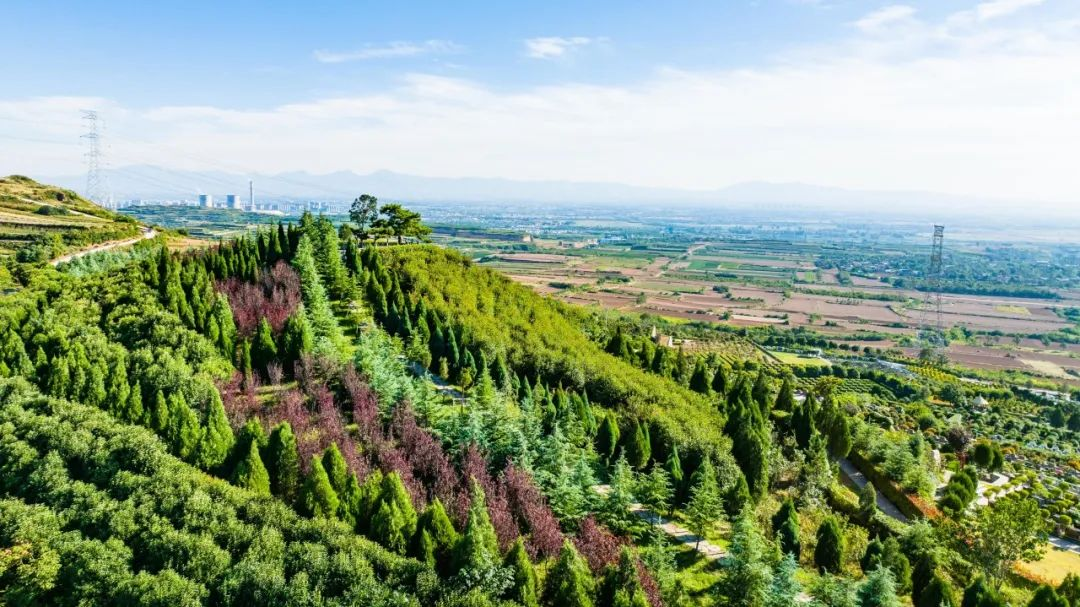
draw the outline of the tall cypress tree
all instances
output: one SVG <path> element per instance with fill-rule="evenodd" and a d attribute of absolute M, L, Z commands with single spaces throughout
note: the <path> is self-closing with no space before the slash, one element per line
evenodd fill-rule
<path fill-rule="evenodd" d="M 592 596 L 595 588 L 595 582 L 587 565 L 569 540 L 565 540 L 559 556 L 547 577 L 544 597 L 547 604 L 563 607 L 593 607 L 593 600 Z"/>
<path fill-rule="evenodd" d="M 288 422 L 281 422 L 272 431 L 267 449 L 269 456 L 269 472 L 271 479 L 271 492 L 287 503 L 292 503 L 296 500 L 300 485 L 300 462 L 296 439 Z"/>
<path fill-rule="evenodd" d="M 206 425 L 200 438 L 198 461 L 203 468 L 209 469 L 220 465 L 225 461 L 234 445 L 235 438 L 228 420 L 221 398 L 216 389 L 212 389 L 207 412 Z"/>
<path fill-rule="evenodd" d="M 301 489 L 299 501 L 301 509 L 305 514 L 314 517 L 332 518 L 336 516 L 339 505 L 339 499 L 332 486 L 320 459 L 314 457 L 311 462 L 311 469 Z"/>
<path fill-rule="evenodd" d="M 345 489 L 349 474 L 347 465 L 336 443 L 332 442 L 323 453 L 322 460 L 323 465 L 331 484 L 335 491 L 340 495 Z"/>
<path fill-rule="evenodd" d="M 277 347 L 274 341 L 270 324 L 264 316 L 259 323 L 256 335 L 253 342 L 251 355 L 254 367 L 261 373 L 265 373 L 268 365 L 277 360 Z"/>
<path fill-rule="evenodd" d="M 503 565 L 512 571 L 513 581 L 505 597 L 524 607 L 538 607 L 537 586 L 537 579 L 536 572 L 525 548 L 523 539 L 519 536 L 511 547 L 504 560 Z"/>
<path fill-rule="evenodd" d="M 486 502 L 484 493 L 478 482 L 474 479 L 472 483 L 472 502 L 469 509 L 466 526 L 455 549 L 455 562 L 457 571 L 470 570 L 482 570 L 498 562 L 499 551 L 497 537 L 486 507 Z"/>
<path fill-rule="evenodd" d="M 816 567 L 830 573 L 838 573 L 842 567 L 844 547 L 844 540 L 838 523 L 835 518 L 829 516 L 821 524 L 817 532 L 817 544 L 814 554 L 814 562 Z"/>
<path fill-rule="evenodd" d="M 237 464 L 233 477 L 233 481 L 236 485 L 253 491 L 262 495 L 270 496 L 270 479 L 259 453 L 258 447 L 255 442 L 250 442 L 246 456 Z"/>

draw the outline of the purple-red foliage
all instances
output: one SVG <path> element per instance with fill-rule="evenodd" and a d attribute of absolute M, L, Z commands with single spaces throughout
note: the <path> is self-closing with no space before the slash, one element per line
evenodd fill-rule
<path fill-rule="evenodd" d="M 495 485 L 487 467 L 487 461 L 475 443 L 471 443 L 467 447 L 461 457 L 460 468 L 461 472 L 459 489 L 458 494 L 452 505 L 448 505 L 449 514 L 459 526 L 463 526 L 466 521 L 469 507 L 471 503 L 471 483 L 474 478 L 486 495 L 492 495 Z"/>
<path fill-rule="evenodd" d="M 283 261 L 279 261 L 269 272 L 264 272 L 258 282 L 245 282 L 233 277 L 216 283 L 216 290 L 225 294 L 229 302 L 239 334 L 244 337 L 249 337 L 255 333 L 261 318 L 266 317 L 275 335 L 280 333 L 288 317 L 294 312 L 301 300 L 300 281 L 295 271 Z"/>
<path fill-rule="evenodd" d="M 504 487 L 511 511 L 516 514 L 519 525 L 528 534 L 526 549 L 534 559 L 539 555 L 550 557 L 557 555 L 563 543 L 563 536 L 557 521 L 546 500 L 533 481 L 527 471 L 519 469 L 511 463 L 500 475 L 500 484 Z"/>
<path fill-rule="evenodd" d="M 641 561 L 636 555 L 634 561 L 640 583 L 645 594 L 651 606 L 652 607 L 663 607 L 664 604 L 659 586 L 654 578 Z"/>
<path fill-rule="evenodd" d="M 437 497 L 445 504 L 452 504 L 456 501 L 459 482 L 457 473 L 439 441 L 428 431 L 420 427 L 410 406 L 405 402 L 397 404 L 393 412 L 390 428 L 390 436 L 397 441 L 412 469 L 413 474 L 426 490 L 425 498 L 429 501 Z"/>
<path fill-rule="evenodd" d="M 372 442 L 381 436 L 377 396 L 367 383 L 363 381 L 353 366 L 347 365 L 341 374 L 341 382 L 352 405 L 353 421 L 357 427 L 360 438 L 366 442 Z"/>
<path fill-rule="evenodd" d="M 379 466 L 384 473 L 396 472 L 407 490 L 414 505 L 418 510 L 424 506 L 424 492 L 422 486 L 413 475 L 411 466 L 402 452 L 389 441 L 382 441 L 377 447 Z"/>
<path fill-rule="evenodd" d="M 234 372 L 227 381 L 218 385 L 218 389 L 221 396 L 224 408 L 231 425 L 235 428 L 242 426 L 250 418 L 258 413 L 261 407 L 258 402 L 251 381 L 245 382 L 242 373 Z"/>
<path fill-rule="evenodd" d="M 572 540 L 578 550 L 588 563 L 594 575 L 599 573 L 607 566 L 615 563 L 618 559 L 620 550 L 625 541 L 617 537 L 596 521 L 594 516 L 590 515 L 582 519 L 577 536 Z"/>
<path fill-rule="evenodd" d="M 501 552 L 505 552 L 514 541 L 522 534 L 514 514 L 511 510 L 505 485 L 500 483 L 486 494 L 486 501 L 489 517 L 495 530 Z"/>

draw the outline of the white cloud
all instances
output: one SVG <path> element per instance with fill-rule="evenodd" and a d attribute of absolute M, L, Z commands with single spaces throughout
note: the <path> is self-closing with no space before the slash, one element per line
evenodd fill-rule
<path fill-rule="evenodd" d="M 338 63 L 376 59 L 409 57 L 426 54 L 437 54 L 457 52 L 462 50 L 461 46 L 449 41 L 441 40 L 429 40 L 422 42 L 409 42 L 399 41 L 380 46 L 366 46 L 360 49 L 345 52 L 322 50 L 316 50 L 313 54 L 316 60 L 323 63 Z"/>
<path fill-rule="evenodd" d="M 995 0 L 983 3 L 976 6 L 975 11 L 977 18 L 981 21 L 987 20 L 1009 15 L 1025 8 L 1036 6 L 1043 4 L 1045 0 Z"/>
<path fill-rule="evenodd" d="M 906 5 L 890 5 L 870 13 L 861 18 L 854 23 L 855 27 L 862 31 L 870 33 L 878 31 L 882 29 L 886 26 L 904 22 L 910 22 L 916 11 L 913 7 Z"/>
<path fill-rule="evenodd" d="M 1002 198 L 1056 201 L 1058 209 L 1080 208 L 1080 172 L 1074 169 L 1080 132 L 1080 37 L 1057 23 L 1011 25 L 1001 19 L 954 29 L 946 23 L 920 23 L 853 37 L 830 46 L 788 53 L 771 64 L 727 70 L 658 70 L 626 85 L 561 84 L 510 89 L 484 82 L 422 74 L 407 75 L 395 86 L 370 94 L 318 99 L 255 110 L 187 106 L 140 109 L 105 105 L 114 138 L 113 161 L 150 162 L 181 168 L 208 169 L 189 157 L 231 159 L 262 172 L 305 170 L 314 172 L 391 170 L 429 176 L 609 181 L 651 186 L 709 189 L 749 180 L 806 182 L 857 189 L 924 190 Z M 0 167 L 30 174 L 79 173 L 82 169 L 81 148 L 30 144 L 0 145 Z M 30 117 L 36 121 L 78 121 L 77 109 L 101 100 L 46 99 L 0 100 L 0 116 Z M 125 139 L 151 138 L 158 148 L 135 148 Z M 78 124 L 62 134 L 77 143 Z M 19 133 L 33 138 L 31 125 Z"/>
<path fill-rule="evenodd" d="M 564 57 L 573 50 L 596 43 L 602 39 L 578 36 L 573 37 L 542 37 L 532 38 L 524 40 L 526 57 L 539 59 L 548 59 Z"/>

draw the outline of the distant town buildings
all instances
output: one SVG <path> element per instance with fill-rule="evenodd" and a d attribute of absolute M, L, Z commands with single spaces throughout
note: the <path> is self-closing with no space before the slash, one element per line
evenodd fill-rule
<path fill-rule="evenodd" d="M 198 206 L 205 208 L 213 208 L 213 196 L 209 194 L 199 194 L 198 199 Z"/>
<path fill-rule="evenodd" d="M 238 195 L 234 194 L 226 194 L 226 208 L 230 209 L 239 210 L 243 210 L 243 204 L 241 199 Z"/>

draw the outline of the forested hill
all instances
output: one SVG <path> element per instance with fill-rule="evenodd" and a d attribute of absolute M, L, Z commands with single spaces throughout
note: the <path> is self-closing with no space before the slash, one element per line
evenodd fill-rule
<path fill-rule="evenodd" d="M 14 175 L 0 178 L 0 257 L 15 256 L 19 262 L 42 262 L 59 256 L 71 250 L 103 242 L 133 237 L 138 233 L 137 223 L 129 217 L 106 210 L 68 190 L 42 184 L 23 176 Z"/>
<path fill-rule="evenodd" d="M 654 426 L 662 435 L 653 438 L 659 444 L 675 444 L 714 454 L 721 448 L 724 419 L 720 410 L 702 396 L 668 379 L 638 369 L 609 354 L 588 339 L 580 325 L 586 315 L 580 310 L 541 296 L 501 274 L 478 265 L 453 250 L 432 246 L 412 246 L 383 248 L 381 255 L 407 299 L 422 302 L 440 318 L 448 318 L 464 337 L 457 337 L 459 347 L 463 340 L 479 349 L 489 360 L 504 356 L 512 368 L 527 378 L 539 377 L 549 384 L 586 392 L 593 401 L 618 411 L 631 422 L 637 418 Z M 400 310 L 391 317 L 391 331 L 402 327 Z M 425 326 L 421 332 L 428 335 L 434 329 Z M 382 296 L 374 295 L 374 301 L 381 302 Z M 454 361 L 449 361 L 453 373 Z"/>

